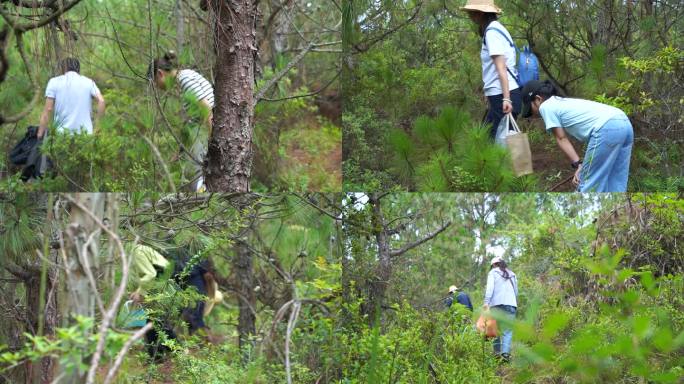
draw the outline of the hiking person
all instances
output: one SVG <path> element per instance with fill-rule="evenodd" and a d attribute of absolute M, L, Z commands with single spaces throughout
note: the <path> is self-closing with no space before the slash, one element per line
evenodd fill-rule
<path fill-rule="evenodd" d="M 137 289 L 128 296 L 133 302 L 144 306 L 144 295 L 149 287 L 149 283 L 156 279 L 162 278 L 170 265 L 169 261 L 153 248 L 142 244 L 136 244 L 130 251 L 131 259 L 131 279 L 139 284 Z M 160 333 L 162 333 L 169 339 L 176 339 L 177 337 L 167 315 L 167 318 L 161 319 L 147 319 L 148 323 L 154 321 L 155 326 L 145 334 L 147 352 L 149 356 L 157 361 L 159 361 L 163 355 L 170 351 L 170 348 L 162 344 L 160 340 Z"/>
<path fill-rule="evenodd" d="M 212 113 L 214 106 L 214 90 L 212 84 L 204 77 L 196 71 L 189 69 L 179 69 L 176 60 L 176 56 L 174 52 L 168 52 L 162 58 L 156 59 L 149 65 L 147 77 L 154 85 L 163 90 L 167 89 L 174 81 L 180 89 L 183 97 L 190 97 L 197 100 L 202 107 L 208 110 L 207 120 L 203 122 L 209 128 L 205 130 L 199 125 L 196 132 L 193 133 L 194 137 L 190 151 L 192 156 L 197 160 L 201 162 L 206 154 L 208 140 L 211 134 L 212 117 Z M 201 164 L 197 164 L 194 168 L 195 174 L 195 180 L 193 184 L 194 191 L 202 192 L 205 190 L 204 181 Z M 188 104 L 184 103 L 185 110 L 188 110 Z"/>
<path fill-rule="evenodd" d="M 458 287 L 452 284 L 449 288 L 449 293 L 447 297 L 444 301 L 446 307 L 450 308 L 454 301 L 466 307 L 472 312 L 473 308 L 470 298 L 468 294 L 462 291 L 459 292 Z M 457 291 L 458 295 L 454 297 Z"/>
<path fill-rule="evenodd" d="M 570 160 L 572 168 L 576 170 L 573 180 L 579 192 L 626 192 L 628 181 L 631 154 L 634 138 L 633 128 L 629 119 L 623 111 L 611 106 L 588 100 L 560 97 L 555 86 L 548 80 L 543 82 L 533 81 L 527 83 L 523 89 L 523 117 L 540 116 L 544 121 L 546 131 L 554 134 L 557 144 Z M 568 134 L 587 145 L 584 160 L 579 156 L 568 138 Z"/>
<path fill-rule="evenodd" d="M 518 285 L 515 273 L 508 268 L 504 260 L 500 257 L 494 257 L 491 261 L 491 267 L 488 274 L 483 308 L 485 311 L 491 309 L 498 311 L 504 316 L 510 318 L 511 320 L 515 319 L 517 308 L 517 301 Z M 512 331 L 509 327 L 503 330 L 503 335 L 499 337 L 495 338 L 493 347 L 496 355 L 500 357 L 504 361 L 509 361 L 510 357 L 512 337 Z"/>
<path fill-rule="evenodd" d="M 41 116 L 37 138 L 42 139 L 47 131 L 52 117 L 59 132 L 64 130 L 74 133 L 85 132 L 89 134 L 93 134 L 92 109 L 92 101 L 97 100 L 97 118 L 101 119 L 104 115 L 106 106 L 104 98 L 94 81 L 80 74 L 80 62 L 75 58 L 67 58 L 60 63 L 61 69 L 64 74 L 50 79 L 47 85 L 45 94 L 46 98 L 45 106 Z"/>
<path fill-rule="evenodd" d="M 502 12 L 493 0 L 469 0 L 461 10 L 466 11 L 470 19 L 478 25 L 479 34 L 482 39 L 481 56 L 483 79 L 483 89 L 489 105 L 485 122 L 492 124 L 490 131 L 490 138 L 494 140 L 499 124 L 504 116 L 511 112 L 516 119 L 522 108 L 521 90 L 517 79 L 518 73 L 516 67 L 516 49 L 512 42 L 512 38 L 509 32 L 498 20 L 498 15 Z"/>

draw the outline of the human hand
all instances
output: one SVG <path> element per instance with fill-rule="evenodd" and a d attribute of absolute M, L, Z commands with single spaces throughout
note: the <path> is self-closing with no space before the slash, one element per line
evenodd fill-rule
<path fill-rule="evenodd" d="M 512 113 L 513 111 L 513 107 L 511 102 L 507 100 L 504 100 L 503 103 L 503 113 L 505 114 Z"/>
<path fill-rule="evenodd" d="M 140 292 L 136 291 L 134 291 L 129 295 L 129 299 L 133 301 L 136 304 L 141 304 L 143 300 L 143 296 Z"/>
<path fill-rule="evenodd" d="M 577 186 L 579 185 L 581 181 L 580 178 L 580 172 L 582 168 L 582 164 L 579 164 L 579 165 L 574 175 L 573 179 L 573 183 L 576 187 Z"/>

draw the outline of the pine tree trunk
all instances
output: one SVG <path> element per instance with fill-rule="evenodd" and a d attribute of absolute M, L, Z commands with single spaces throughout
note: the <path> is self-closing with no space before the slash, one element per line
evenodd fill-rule
<path fill-rule="evenodd" d="M 234 280 L 236 284 L 236 291 L 238 295 L 239 307 L 238 329 L 239 337 L 239 346 L 245 357 L 248 356 L 254 343 L 249 340 L 250 335 L 256 335 L 255 318 L 256 298 L 254 290 L 254 286 L 253 255 L 244 241 L 238 241 L 235 246 L 235 255 L 233 263 Z"/>
<path fill-rule="evenodd" d="M 371 324 L 375 324 L 379 319 L 381 306 L 384 300 L 386 291 L 392 272 L 392 266 L 390 246 L 380 202 L 376 192 L 369 197 L 369 202 L 372 208 L 372 224 L 378 248 L 378 265 L 376 266 L 374 275 L 370 285 L 369 297 L 365 307 L 364 313 L 369 315 L 369 320 Z"/>
<path fill-rule="evenodd" d="M 65 250 L 67 254 L 65 267 L 66 277 L 66 302 L 62 309 L 66 313 L 62 313 L 63 325 L 70 325 L 76 315 L 95 318 L 95 293 L 91 289 L 87 274 L 87 269 L 97 277 L 99 246 L 99 228 L 89 215 L 73 203 L 70 210 L 69 222 L 65 232 Z M 79 203 L 98 218 L 103 219 L 105 194 L 82 193 L 70 195 L 74 200 Z M 77 372 L 66 376 L 63 382 L 68 383 L 82 383 L 86 375 Z"/>
<path fill-rule="evenodd" d="M 57 300 L 56 288 L 58 271 L 54 268 L 50 268 L 46 284 L 46 289 L 44 303 L 41 303 L 40 296 L 40 276 L 37 272 L 31 279 L 26 282 L 27 304 L 28 302 L 27 312 L 28 318 L 34 329 L 38 329 L 39 317 L 39 311 L 44 311 L 44 326 L 42 336 L 48 337 L 53 336 L 58 325 Z M 56 363 L 56 359 L 49 357 L 44 357 L 37 362 L 32 364 L 31 371 L 32 383 L 50 384 L 54 378 L 54 370 Z M 53 251 L 49 257 L 54 263 L 58 263 L 58 256 L 56 251 Z"/>
<path fill-rule="evenodd" d="M 257 47 L 256 38 L 257 0 L 225 0 L 210 2 L 216 19 L 215 28 L 217 49 L 217 56 L 215 86 L 215 106 L 213 114 L 213 127 L 208 149 L 208 163 L 206 167 L 206 183 L 210 191 L 239 192 L 248 192 L 250 188 L 250 181 L 253 158 L 253 150 L 252 146 L 254 118 L 254 70 Z"/>

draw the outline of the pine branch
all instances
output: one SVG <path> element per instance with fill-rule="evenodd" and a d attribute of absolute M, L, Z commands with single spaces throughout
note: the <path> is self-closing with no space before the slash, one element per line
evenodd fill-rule
<path fill-rule="evenodd" d="M 392 250 L 389 256 L 393 258 L 401 255 L 414 248 L 419 246 L 428 241 L 434 238 L 449 227 L 453 222 L 449 221 L 440 228 L 422 239 L 408 244 L 401 248 L 397 250 Z"/>

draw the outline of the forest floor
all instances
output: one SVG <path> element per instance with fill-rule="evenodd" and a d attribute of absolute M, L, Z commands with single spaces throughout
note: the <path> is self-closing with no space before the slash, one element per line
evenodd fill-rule
<path fill-rule="evenodd" d="M 545 132 L 541 121 L 521 119 L 520 125 L 522 130 L 528 134 L 531 150 L 534 174 L 539 178 L 539 183 L 538 190 L 549 192 L 574 192 L 576 189 L 571 180 L 561 185 L 560 184 L 575 173 L 569 166 L 569 162 L 565 154 L 559 149 L 553 136 Z M 578 152 L 583 153 L 583 146 L 574 141 L 572 142 Z"/>

